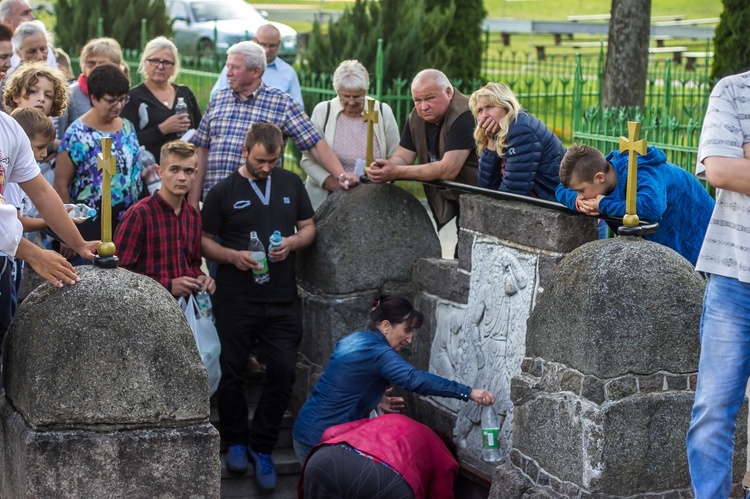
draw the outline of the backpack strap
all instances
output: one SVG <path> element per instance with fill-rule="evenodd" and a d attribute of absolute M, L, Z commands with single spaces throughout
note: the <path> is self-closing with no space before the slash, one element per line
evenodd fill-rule
<path fill-rule="evenodd" d="M 330 99 L 327 103 L 327 107 L 325 119 L 323 129 L 323 135 L 325 135 L 327 124 L 330 115 L 331 105 Z"/>

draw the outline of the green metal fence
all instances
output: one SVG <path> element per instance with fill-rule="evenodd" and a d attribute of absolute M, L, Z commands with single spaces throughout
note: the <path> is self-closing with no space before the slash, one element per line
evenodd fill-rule
<path fill-rule="evenodd" d="M 701 122 L 707 103 L 710 87 L 706 60 L 690 72 L 684 64 L 676 64 L 668 59 L 656 59 L 649 62 L 645 109 L 607 109 L 600 108 L 602 81 L 605 55 L 603 47 L 597 54 L 549 55 L 541 62 L 530 52 L 514 51 L 499 51 L 495 54 L 486 54 L 483 59 L 482 81 L 502 81 L 512 88 L 524 108 L 547 124 L 566 145 L 576 142 L 590 144 L 605 152 L 617 148 L 618 136 L 626 134 L 626 121 L 633 119 L 643 122 L 642 133 L 649 143 L 664 149 L 671 161 L 693 172 Z M 190 86 L 203 110 L 207 106 L 212 88 L 223 64 L 223 55 L 197 57 L 182 57 L 182 70 L 176 82 Z M 382 82 L 382 56 L 380 56 L 372 78 L 371 95 L 391 106 L 400 128 L 413 108 L 409 82 L 404 79 Z M 332 85 L 332 75 L 299 71 L 299 75 L 306 109 L 309 114 L 317 103 L 330 99 L 335 95 Z M 125 51 L 124 56 L 129 67 L 132 85 L 143 81 L 137 70 L 140 55 L 138 51 Z M 304 176 L 298 165 L 298 153 L 289 147 L 285 155 L 285 166 Z M 467 95 L 482 84 L 478 81 L 467 83 L 455 81 L 455 85 Z M 419 183 L 406 188 L 421 194 Z M 75 58 L 73 67 L 77 68 L 79 62 Z"/>

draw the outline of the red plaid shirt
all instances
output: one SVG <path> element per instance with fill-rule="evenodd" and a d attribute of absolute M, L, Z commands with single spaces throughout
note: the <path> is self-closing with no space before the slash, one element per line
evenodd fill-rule
<path fill-rule="evenodd" d="M 115 233 L 114 240 L 120 260 L 120 267 L 149 276 L 171 291 L 171 280 L 181 276 L 197 277 L 203 274 L 200 269 L 201 261 L 201 214 L 184 200 L 180 214 L 176 215 L 173 208 L 159 196 L 157 192 L 128 209 L 123 219 L 118 225 Z"/>

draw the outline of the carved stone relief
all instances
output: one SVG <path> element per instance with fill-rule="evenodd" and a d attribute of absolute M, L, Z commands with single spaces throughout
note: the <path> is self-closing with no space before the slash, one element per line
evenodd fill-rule
<path fill-rule="evenodd" d="M 501 451 L 506 458 L 509 450 L 513 406 L 510 400 L 510 380 L 520 372 L 520 365 L 525 353 L 526 322 L 531 311 L 537 286 L 537 256 L 500 245 L 492 239 L 476 239 L 472 251 L 472 271 L 468 304 L 465 308 L 442 303 L 437 307 L 437 323 L 430 364 L 430 371 L 450 379 L 456 379 L 475 388 L 489 389 L 496 397 L 495 410 L 507 416 L 501 430 Z M 435 401 L 452 412 L 459 413 L 453 436 L 460 449 L 481 449 L 481 417 L 482 407 L 472 402 L 466 403 L 439 398 Z"/>

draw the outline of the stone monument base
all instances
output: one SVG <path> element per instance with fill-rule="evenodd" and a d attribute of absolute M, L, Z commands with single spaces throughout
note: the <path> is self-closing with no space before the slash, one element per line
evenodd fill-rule
<path fill-rule="evenodd" d="M 4 396 L 0 396 L 0 469 L 6 470 L 0 476 L 0 497 L 14 498 L 37 497 L 95 497 L 118 498 L 150 497 L 169 498 L 218 498 L 221 469 L 219 454 L 219 435 L 215 428 L 206 422 L 170 427 L 97 432 L 75 429 L 34 430 L 26 424 L 25 420 L 11 405 Z"/>

